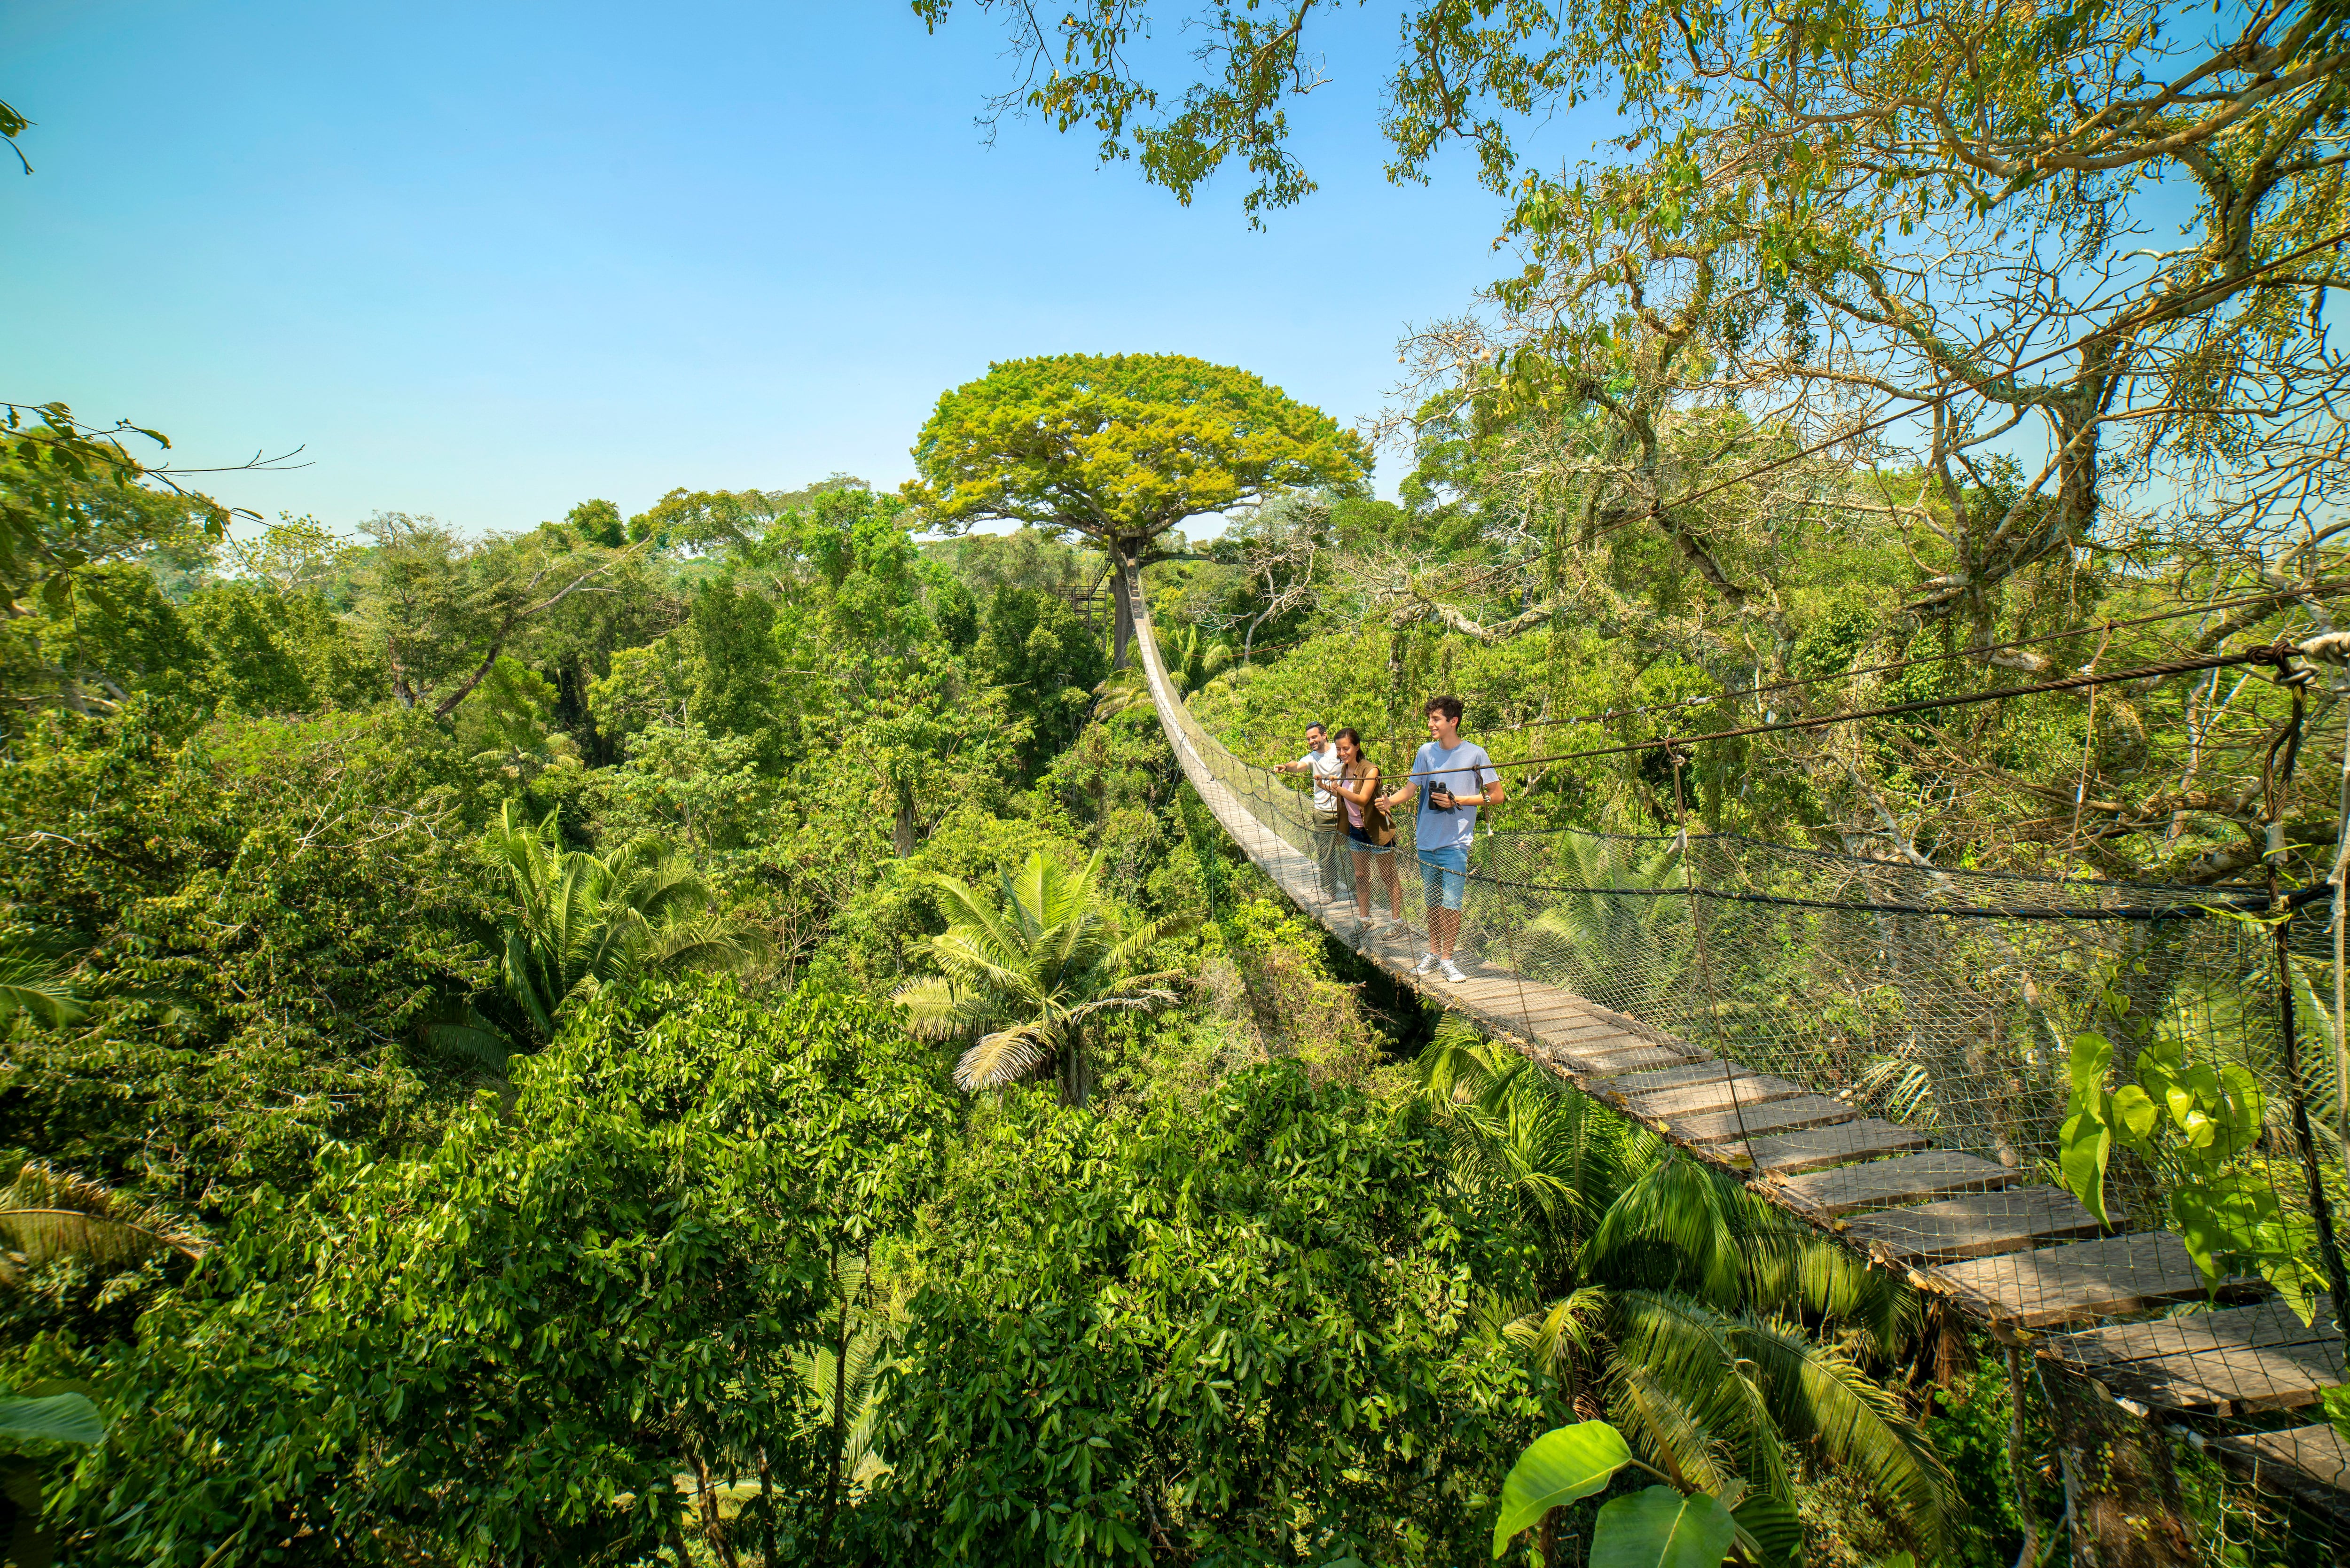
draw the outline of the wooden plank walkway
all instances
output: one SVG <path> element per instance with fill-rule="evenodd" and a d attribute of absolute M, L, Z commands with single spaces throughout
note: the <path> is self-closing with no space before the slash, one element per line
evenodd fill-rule
<path fill-rule="evenodd" d="M 1750 1190 L 1835 1234 L 1874 1261 L 1946 1297 L 1997 1334 L 2090 1376 L 2145 1411 L 2210 1416 L 2301 1407 L 2345 1377 L 2342 1345 L 2329 1307 L 2307 1325 L 2278 1302 L 2054 1334 L 2046 1331 L 2168 1311 L 2210 1293 L 2178 1239 L 2163 1231 L 2108 1235 L 2068 1192 L 2026 1180 L 2026 1173 L 1960 1151 L 1929 1149 L 1926 1137 L 1791 1080 L 1748 1068 L 1567 992 L 1479 962 L 1460 984 L 1416 971 L 1419 932 L 1322 896 L 1317 867 L 1220 780 L 1164 675 L 1145 611 L 1139 611 L 1137 645 L 1162 724 L 1191 784 L 1222 828 L 1282 891 L 1361 957 L 1447 1008 L 1468 1016 L 1575 1087 L 1661 1134 L 1690 1154 L 1747 1179 Z M 2326 1426 L 2211 1440 L 2208 1447 L 2267 1486 L 2330 1498 L 2350 1518 L 2350 1451 Z"/>

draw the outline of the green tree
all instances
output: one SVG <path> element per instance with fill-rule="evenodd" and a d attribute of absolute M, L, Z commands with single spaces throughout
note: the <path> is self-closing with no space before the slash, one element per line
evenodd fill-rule
<path fill-rule="evenodd" d="M 1177 971 L 1136 971 L 1149 949 L 1191 923 L 1180 919 L 1147 922 L 1128 934 L 1097 887 L 1100 856 L 1074 875 L 1041 850 L 1001 883 L 1003 909 L 997 910 L 961 879 L 941 876 L 934 880 L 951 914 L 948 931 L 931 939 L 931 955 L 944 974 L 910 981 L 896 993 L 911 1033 L 943 1042 L 979 1035 L 955 1065 L 955 1082 L 967 1091 L 1003 1086 L 1047 1064 L 1059 1076 L 1063 1100 L 1082 1106 L 1089 1096 L 1087 1040 L 1109 1014 L 1155 1010 L 1176 1000 L 1161 983 Z"/>
<path fill-rule="evenodd" d="M 511 1106 L 477 1098 L 433 1142 L 405 1157 L 350 1151 L 303 1198 L 258 1194 L 219 1244 L 215 1288 L 161 1305 L 139 1342 L 103 1355 L 50 1343 L 34 1373 L 90 1377 L 113 1417 L 108 1446 L 57 1490 L 50 1517 L 89 1560 L 190 1568 L 227 1559 L 233 1542 L 300 1539 L 339 1562 L 384 1563 L 416 1553 L 457 1564 L 688 1559 L 689 1507 L 720 1562 L 739 1562 L 738 1540 L 776 1563 L 820 1560 L 843 1500 L 830 1461 L 843 1437 L 798 1373 L 808 1351 L 835 1343 L 843 1285 L 837 1261 L 906 1227 L 933 1186 L 952 1111 L 926 1064 L 873 1004 L 806 991 L 780 1006 L 717 979 L 612 991 L 573 1018 L 556 1048 L 518 1066 Z M 721 1487 L 751 1494 L 741 1516 L 722 1521 L 713 1504 Z"/>
<path fill-rule="evenodd" d="M 565 1016 L 606 988 L 646 974 L 740 968 L 765 950 L 764 938 L 755 927 L 714 913 L 712 889 L 684 858 L 657 840 L 641 840 L 602 856 L 562 848 L 555 812 L 532 825 L 510 800 L 484 836 L 484 848 L 504 879 L 509 900 L 500 914 L 500 1000 L 514 1016 L 514 1028 L 503 1029 L 479 1014 L 434 1024 L 427 1035 L 442 1047 L 473 1054 L 501 1069 L 509 1053 L 542 1045 L 556 1035 Z"/>
<path fill-rule="evenodd" d="M 997 588 L 988 607 L 983 639 L 986 669 L 996 683 L 1011 690 L 1017 711 L 1027 714 L 1032 727 L 1029 772 L 1034 773 L 1046 759 L 1066 749 L 1085 723 L 1092 690 L 1106 675 L 1107 658 L 1097 634 L 1080 621 L 1065 598 L 1049 591 L 1004 584 Z"/>
<path fill-rule="evenodd" d="M 347 592 L 363 550 L 309 516 L 296 517 L 281 514 L 279 522 L 265 524 L 257 535 L 246 538 L 230 537 L 223 542 L 219 553 L 243 576 L 281 597 L 308 592 L 334 596 Z"/>
<path fill-rule="evenodd" d="M 435 998 L 490 984 L 489 955 L 466 936 L 488 917 L 470 846 L 486 814 L 481 771 L 421 716 L 395 713 L 218 721 L 191 735 L 137 700 L 116 718 L 42 721 L 13 743 L 14 763 L 0 773 L 0 919 L 56 956 L 87 1016 L 67 1027 L 17 1028 L 7 1047 L 14 1072 L 0 1087 L 0 1148 L 16 1147 L 198 1213 L 259 1182 L 301 1189 L 318 1149 L 335 1141 L 394 1144 L 430 1133 L 460 1089 L 407 1045 Z"/>
<path fill-rule="evenodd" d="M 362 708 L 389 695 L 383 667 L 367 654 L 326 595 L 315 587 L 276 588 L 259 577 L 209 584 L 194 590 L 181 607 L 182 616 L 213 656 L 208 685 L 223 703 L 246 713 L 296 713 L 330 708 Z"/>
<path fill-rule="evenodd" d="M 53 617 L 68 614 L 80 576 L 87 569 L 146 556 L 160 546 L 193 544 L 208 546 L 223 538 L 232 513 L 216 502 L 182 488 L 167 468 L 142 463 L 123 442 L 136 435 L 168 449 L 169 441 L 158 432 L 123 423 L 108 430 L 84 424 L 62 402 L 35 406 L 0 401 L 0 604 L 11 616 L 23 614 L 36 597 Z M 9 123 L 10 112 L 0 109 L 0 129 Z"/>
<path fill-rule="evenodd" d="M 1180 355 L 1067 355 L 994 363 L 985 377 L 943 394 L 913 448 L 920 477 L 905 493 L 938 526 L 954 530 L 985 520 L 1005 520 L 1087 537 L 1132 567 L 1159 557 L 1162 536 L 1190 517 L 1225 512 L 1284 488 L 1324 486 L 1348 494 L 1362 488 L 1369 472 L 1370 454 L 1357 437 L 1249 372 Z M 1119 592 L 1116 662 L 1122 667 L 1132 628 L 1131 607 Z"/>
<path fill-rule="evenodd" d="M 41 597 L 36 609 L 0 621 L 0 680 L 20 710 L 51 708 L 82 715 L 115 711 L 135 693 L 149 693 L 190 711 L 202 707 L 214 681 L 211 651 L 145 567 L 122 561 L 78 568 L 70 595 Z"/>
<path fill-rule="evenodd" d="M 751 738 L 770 761 L 777 753 L 776 708 L 788 688 L 779 677 L 782 663 L 776 643 L 775 606 L 767 597 L 739 586 L 730 572 L 697 585 L 688 621 L 697 659 L 692 686 L 687 696 L 686 711 L 689 720 L 714 734 Z"/>
<path fill-rule="evenodd" d="M 432 518 L 384 512 L 366 524 L 377 544 L 361 587 L 358 622 L 384 658 L 392 695 L 401 704 L 444 719 L 466 699 L 520 636 L 576 595 L 590 590 L 645 544 L 618 553 L 581 541 L 574 532 L 551 526 L 518 537 L 469 540 Z"/>
<path fill-rule="evenodd" d="M 1441 1179 L 1441 1137 L 1420 1115 L 1394 1116 L 1354 1089 L 1314 1086 L 1295 1062 L 1236 1072 L 1195 1103 L 1169 1096 L 1132 1117 L 1095 1117 L 1024 1096 L 977 1128 L 950 1193 L 885 1393 L 877 1448 L 891 1468 L 869 1510 L 921 1542 L 928 1561 L 1007 1565 L 1170 1563 L 1463 1563 L 1482 1557 L 1492 1511 L 1471 1497 L 1495 1492 L 1511 1453 L 1565 1415 L 1478 1306 L 1481 1293 L 1523 1290 L 1522 1241 Z"/>

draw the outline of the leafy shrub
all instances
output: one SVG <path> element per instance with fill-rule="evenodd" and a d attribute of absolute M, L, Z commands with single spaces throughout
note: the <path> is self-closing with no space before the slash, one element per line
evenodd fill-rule
<path fill-rule="evenodd" d="M 766 1501 L 736 1522 L 792 1539 L 819 1532 L 835 1511 L 824 1459 L 832 1438 L 793 1362 L 837 1315 L 843 1259 L 901 1225 L 936 1162 L 949 1106 L 870 1004 L 806 993 L 779 1011 L 723 983 L 651 987 L 593 1008 L 545 1054 L 519 1064 L 511 1113 L 485 1094 L 456 1118 L 431 1154 L 380 1161 L 347 1148 L 301 1199 L 257 1199 L 180 1302 L 151 1314 L 140 1345 L 90 1367 L 52 1343 L 36 1349 L 41 1370 L 90 1375 L 109 1405 L 113 1438 L 82 1466 L 52 1511 L 74 1531 L 77 1562 L 193 1565 L 234 1541 L 239 1562 L 388 1561 L 413 1543 L 450 1564 L 632 1558 L 671 1542 L 681 1526 L 680 1478 L 757 1478 Z"/>
<path fill-rule="evenodd" d="M 1461 1562 L 1480 1552 L 1504 1461 L 1554 1415 L 1476 1307 L 1484 1291 L 1509 1292 L 1520 1278 L 1516 1244 L 1460 1207 L 1422 1125 L 1391 1122 L 1355 1091 L 1313 1085 L 1300 1068 L 1283 1063 L 1235 1075 L 1201 1106 L 1164 1106 L 1129 1122 L 1058 1109 L 1022 1095 L 978 1138 L 938 1220 L 943 1229 L 885 1394 L 879 1448 L 894 1469 L 869 1507 L 880 1539 L 935 1561 L 1015 1563 L 1143 1563 L 1149 1560 Z"/>

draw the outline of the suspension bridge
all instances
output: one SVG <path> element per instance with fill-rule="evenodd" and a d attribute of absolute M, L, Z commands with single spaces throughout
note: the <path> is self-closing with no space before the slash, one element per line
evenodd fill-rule
<path fill-rule="evenodd" d="M 1705 836 L 1648 840 L 1480 831 L 1462 936 L 1463 981 L 1415 973 L 1424 918 L 1405 841 L 1401 919 L 1334 894 L 1346 856 L 1320 858 L 1303 797 L 1238 757 L 1196 721 L 1164 666 L 1138 578 L 1128 576 L 1139 655 L 1156 711 L 1187 778 L 1222 829 L 1280 890 L 1367 961 L 1513 1046 L 1537 1064 L 1930 1293 L 2009 1348 L 2012 1372 L 2036 1355 L 2041 1381 L 2088 1391 L 2106 1420 L 2154 1423 L 2350 1532 L 2350 1449 L 2313 1407 L 2345 1378 L 2344 1335 L 2324 1293 L 2308 1321 L 2255 1277 L 2208 1283 L 2180 1238 L 2163 1227 L 2156 1174 L 2116 1155 L 2103 1222 L 2048 1176 L 2069 1083 L 2064 1042 L 2081 1026 L 2135 1035 L 2186 1070 L 2235 1066 L 2262 1085 L 2259 1140 L 2244 1157 L 2290 1220 L 2324 1209 L 2306 1105 L 2314 1075 L 2266 997 L 2289 960 L 2265 929 L 2203 916 L 2213 889 L 1969 875 Z"/>

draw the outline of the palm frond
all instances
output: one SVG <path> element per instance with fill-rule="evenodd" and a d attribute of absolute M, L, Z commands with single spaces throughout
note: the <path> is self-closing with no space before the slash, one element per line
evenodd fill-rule
<path fill-rule="evenodd" d="M 126 1197 L 101 1184 L 35 1160 L 26 1162 L 0 1198 L 0 1231 L 14 1251 L 36 1266 L 65 1257 L 78 1257 L 99 1268 L 130 1266 L 168 1250 L 199 1259 L 211 1244 L 201 1231 L 186 1220 Z"/>
<path fill-rule="evenodd" d="M 1854 1476 L 1877 1495 L 1898 1506 L 1908 1524 L 1930 1552 L 1939 1552 L 1956 1507 L 1955 1482 L 1924 1434 L 1905 1415 L 1897 1396 L 1871 1380 L 1838 1350 L 1814 1343 L 1795 1327 L 1751 1319 L 1737 1333 L 1741 1350 L 1766 1388 L 1780 1430 L 1788 1439 L 1811 1442 L 1825 1459 Z"/>
<path fill-rule="evenodd" d="M 673 910 L 650 935 L 643 957 L 647 963 L 670 971 L 740 969 L 766 956 L 773 949 L 767 934 L 755 925 L 706 913 L 681 914 Z"/>
<path fill-rule="evenodd" d="M 1490 1042 L 1462 1015 L 1448 1012 L 1416 1061 L 1416 1069 L 1432 1104 L 1440 1110 L 1459 1101 L 1476 1099 L 1495 1075 L 1495 1059 L 1489 1052 Z"/>
<path fill-rule="evenodd" d="M 1201 922 L 1195 916 L 1177 916 L 1149 922 L 1107 948 L 1098 961 L 1098 968 L 1107 974 L 1118 975 L 1131 968 L 1141 955 L 1162 941 L 1197 929 Z"/>
<path fill-rule="evenodd" d="M 970 987 L 992 989 L 1024 1005 L 1042 1008 L 1048 1003 L 1048 991 L 1027 967 L 1028 954 L 991 950 L 992 945 L 968 928 L 957 927 L 931 939 L 931 950 L 950 977 Z"/>
<path fill-rule="evenodd" d="M 523 1047 L 475 1008 L 465 1006 L 428 1021 L 420 1027 L 420 1036 L 428 1047 L 446 1056 L 482 1068 L 499 1077 L 505 1075 L 510 1057 Z"/>
<path fill-rule="evenodd" d="M 1027 934 L 966 884 L 951 876 L 933 876 L 931 885 L 944 896 L 951 931 L 962 927 L 982 933 L 983 940 L 974 939 L 975 945 L 990 946 L 998 952 L 1025 954 L 1030 945 Z"/>
<path fill-rule="evenodd" d="M 609 882 L 605 898 L 637 911 L 656 926 L 704 912 L 715 902 L 715 893 L 706 879 L 682 857 L 672 851 L 641 857 L 635 864 L 608 862 L 605 870 Z"/>
<path fill-rule="evenodd" d="M 952 1075 L 957 1086 L 968 1092 L 1003 1086 L 1028 1074 L 1043 1062 L 1051 1044 L 1050 1037 L 1036 1025 L 1024 1023 L 983 1036 L 958 1062 Z"/>
<path fill-rule="evenodd" d="M 1734 1185 L 1690 1158 L 1670 1154 L 1624 1189 L 1603 1215 L 1586 1247 L 1592 1272 L 1656 1282 L 1685 1284 L 1719 1307 L 1734 1310 L 1745 1297 L 1746 1275 L 1739 1199 L 1744 1196 Z"/>
<path fill-rule="evenodd" d="M 999 883 L 1006 918 L 1019 932 L 1024 945 L 1034 946 L 1049 922 L 1046 914 L 1050 888 L 1059 878 L 1059 864 L 1041 852 L 1033 853 L 1017 871 L 1003 873 Z"/>
<path fill-rule="evenodd" d="M 1174 992 L 1162 989 L 1146 988 L 1098 998 L 1062 1011 L 1058 1016 L 1063 1023 L 1076 1023 L 1100 1012 L 1124 1011 L 1148 1011 L 1172 1004 L 1179 1000 Z"/>
<path fill-rule="evenodd" d="M 567 991 L 558 987 L 560 973 L 549 972 L 539 951 L 522 929 L 510 929 L 506 934 L 503 961 L 507 994 L 524 1012 L 543 1038 L 551 1039 L 556 1032 L 554 1016 Z"/>
<path fill-rule="evenodd" d="M 83 1018 L 86 1011 L 55 961 L 44 955 L 17 949 L 0 949 L 0 1027 L 22 1012 L 52 1027 L 61 1027 Z"/>
<path fill-rule="evenodd" d="M 941 1042 L 968 1035 L 984 1021 L 985 1012 L 980 997 L 959 990 L 944 977 L 928 976 L 907 981 L 893 994 L 892 1000 L 905 1013 L 907 1033 L 919 1039 Z"/>
<path fill-rule="evenodd" d="M 1603 1286 L 1582 1286 L 1553 1305 L 1546 1313 L 1527 1314 L 1508 1324 L 1505 1333 L 1511 1341 L 1529 1352 L 1540 1366 L 1555 1376 L 1577 1353 L 1588 1355 L 1594 1347 L 1597 1327 L 1612 1310 L 1608 1293 Z"/>
<path fill-rule="evenodd" d="M 1622 1372 L 1636 1370 L 1659 1390 L 1684 1406 L 1709 1438 L 1734 1456 L 1738 1470 L 1751 1482 L 1776 1497 L 1792 1495 L 1777 1410 L 1743 1353 L 1742 1334 L 1751 1321 L 1675 1291 L 1620 1291 L 1615 1298 L 1618 1324 L 1617 1367 Z"/>
<path fill-rule="evenodd" d="M 1816 1314 L 1825 1325 L 1843 1329 L 1862 1355 L 1887 1358 L 1919 1334 L 1923 1325 L 1921 1297 L 1896 1275 L 1872 1266 L 1842 1245 L 1814 1233 L 1803 1239 L 1795 1264 L 1796 1301 L 1770 1307 L 1779 1315 L 1794 1317 L 1804 1312 Z"/>
<path fill-rule="evenodd" d="M 1730 1467 L 1722 1449 L 1688 1400 L 1644 1368 L 1618 1367 L 1611 1393 L 1609 1412 L 1636 1451 L 1644 1452 L 1650 1462 L 1680 1483 L 1702 1490 L 1720 1492 L 1739 1478 Z"/>

